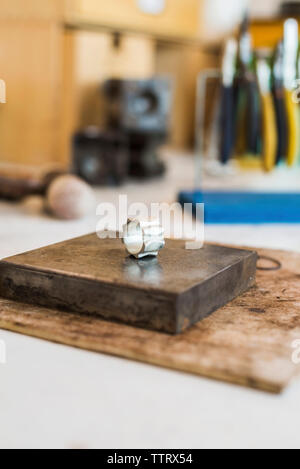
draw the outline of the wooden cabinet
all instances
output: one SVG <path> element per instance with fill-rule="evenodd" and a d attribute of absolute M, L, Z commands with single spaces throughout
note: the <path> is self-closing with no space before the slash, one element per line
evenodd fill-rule
<path fill-rule="evenodd" d="M 4 80 L 2 79 L 0 79 L 0 104 L 5 104 L 6 100 L 6 84 Z"/>
<path fill-rule="evenodd" d="M 191 122 L 195 80 L 199 65 L 197 52 L 172 54 L 170 61 L 165 50 L 166 67 L 157 57 L 159 38 L 180 41 L 198 39 L 202 0 L 166 0 L 165 9 L 158 15 L 145 14 L 137 8 L 137 0 L 1 0 L 0 19 L 0 79 L 5 80 L 7 89 L 7 103 L 0 106 L 0 161 L 19 162 L 25 164 L 45 164 L 52 162 L 69 163 L 71 135 L 77 127 L 101 122 L 101 102 L 99 96 L 100 81 L 110 77 L 149 78 L 157 71 L 168 72 L 167 64 L 171 62 L 170 72 L 178 75 L 184 95 L 177 92 L 176 102 L 181 113 L 181 122 L 178 111 L 175 117 L 177 137 L 173 140 L 184 144 L 188 138 L 186 126 Z M 113 31 L 122 31 L 122 39 L 119 48 L 113 47 Z"/>
<path fill-rule="evenodd" d="M 61 160 L 66 164 L 70 159 L 70 143 L 73 133 L 80 128 L 91 125 L 100 125 L 104 123 L 102 108 L 101 92 L 100 88 L 102 83 L 109 78 L 125 78 L 140 79 L 152 77 L 155 72 L 155 60 L 156 46 L 154 41 L 150 38 L 131 35 L 123 35 L 117 48 L 113 44 L 113 38 L 111 34 L 89 31 L 69 30 L 64 33 L 64 69 L 63 78 L 62 111 Z"/>
<path fill-rule="evenodd" d="M 107 27 L 132 31 L 154 34 L 161 37 L 182 38 L 194 39 L 198 37 L 200 32 L 200 12 L 203 2 L 200 0 L 165 0 L 165 8 L 159 15 L 153 15 L 144 13 L 139 9 L 137 0 L 65 0 L 65 18 L 68 23 L 73 24 L 100 24 Z"/>
<path fill-rule="evenodd" d="M 61 20 L 63 13 L 63 6 L 61 0 L 1 0 L 0 17 L 0 78 L 5 80 L 7 97 L 6 104 L 0 107 L 0 161 L 18 162 L 29 164 L 40 164 L 60 160 L 59 149 L 60 109 L 62 46 L 63 28 Z"/>
<path fill-rule="evenodd" d="M 22 20 L 14 19 L 4 20 L 0 19 L 0 69 L 1 79 L 5 80 L 7 91 L 6 104 L 0 107 L 0 161 L 18 162 L 32 164 L 37 164 L 59 160 L 59 153 L 58 141 L 60 125 L 60 97 L 61 35 L 60 27 L 54 22 L 38 20 Z"/>
<path fill-rule="evenodd" d="M 1 0 L 0 17 L 3 21 L 4 19 L 17 20 L 38 20 L 61 20 L 63 17 L 65 9 L 64 6 L 64 0 Z"/>

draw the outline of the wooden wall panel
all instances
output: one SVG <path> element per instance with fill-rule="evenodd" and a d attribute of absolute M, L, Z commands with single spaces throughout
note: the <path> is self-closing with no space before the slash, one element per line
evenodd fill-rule
<path fill-rule="evenodd" d="M 0 15 L 0 19 L 10 19 L 31 20 L 35 19 L 52 20 L 62 20 L 64 13 L 64 0 L 1 0 Z"/>
<path fill-rule="evenodd" d="M 15 20 L 0 20 L 0 62 L 1 78 L 6 81 L 7 93 L 7 103 L 0 108 L 0 161 L 18 162 L 32 164 L 59 160 L 58 143 L 60 120 L 60 61 L 61 47 L 60 42 L 61 34 L 60 27 L 53 22 L 35 20 L 31 21 Z"/>

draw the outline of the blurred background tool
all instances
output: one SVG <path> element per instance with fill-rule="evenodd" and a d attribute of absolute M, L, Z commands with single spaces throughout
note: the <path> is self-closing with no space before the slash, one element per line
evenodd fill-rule
<path fill-rule="evenodd" d="M 102 127 L 92 126 L 75 133 L 73 140 L 73 169 L 75 173 L 93 185 L 111 185 L 123 183 L 129 175 L 140 179 L 164 175 L 165 165 L 159 158 L 158 149 L 168 139 L 172 97 L 172 84 L 169 79 L 155 78 L 147 80 L 133 80 L 113 79 L 107 80 L 101 88 L 101 94 L 103 98 L 103 107 L 104 123 Z"/>
<path fill-rule="evenodd" d="M 128 142 L 125 135 L 118 131 L 109 130 L 102 131 L 96 127 L 91 126 L 75 134 L 73 140 L 73 164 L 72 171 L 76 174 L 92 185 L 118 185 L 124 182 L 128 178 L 129 161 Z"/>
<path fill-rule="evenodd" d="M 285 99 L 283 68 L 283 62 L 284 54 L 283 43 L 284 42 L 280 41 L 277 46 L 274 53 L 273 60 L 273 83 L 272 90 L 274 102 L 276 116 L 277 136 L 278 143 L 277 147 L 276 160 L 276 164 L 280 163 L 284 159 L 287 152 L 288 129 L 287 124 L 287 111 Z"/>
<path fill-rule="evenodd" d="M 161 162 L 157 153 L 159 146 L 166 142 L 169 132 L 170 119 L 172 99 L 172 83 L 170 79 L 162 78 L 155 78 L 147 80 L 124 80 L 118 79 L 108 80 L 104 85 L 103 90 L 106 101 L 106 119 L 108 128 L 113 129 L 123 135 L 128 140 L 129 152 L 129 175 L 143 178 L 163 175 L 165 168 L 164 164 Z"/>
<path fill-rule="evenodd" d="M 19 200 L 28 195 L 39 194 L 44 191 L 44 187 L 43 182 L 39 175 L 32 173 L 28 168 L 3 167 L 3 165 L 0 169 L 0 199 L 13 200 Z"/>
<path fill-rule="evenodd" d="M 300 5 L 299 0 L 297 1 L 284 1 L 281 3 L 280 10 L 280 14 L 284 17 L 299 17 L 300 19 Z"/>
<path fill-rule="evenodd" d="M 300 192 L 291 190 L 289 179 L 297 169 L 297 163 L 299 157 L 300 113 L 297 98 L 297 83 L 299 64 L 297 57 L 299 52 L 298 21 L 293 18 L 275 19 L 276 34 L 270 47 L 267 33 L 265 45 L 258 36 L 257 31 L 247 16 L 243 19 L 237 35 L 240 44 L 236 68 L 231 68 L 230 79 L 225 83 L 230 84 L 234 75 L 236 98 L 224 99 L 224 79 L 230 48 L 228 40 L 223 59 L 220 88 L 222 98 L 218 103 L 221 122 L 219 137 L 222 142 L 218 160 L 213 172 L 211 162 L 211 153 L 212 142 L 206 145 L 206 131 L 202 119 L 197 121 L 196 130 L 198 137 L 196 168 L 196 191 L 179 193 L 180 203 L 205 203 L 205 219 L 207 223 L 300 223 L 299 203 L 300 199 Z M 208 89 L 203 83 L 216 72 L 210 71 L 199 75 L 198 96 L 197 100 L 198 110 L 197 115 L 202 116 L 205 112 L 204 88 L 208 99 Z M 281 190 L 278 181 L 286 181 L 285 189 Z M 233 142 L 223 137 L 229 134 L 234 136 Z M 238 178 L 248 181 L 244 188 L 242 182 L 238 184 Z M 215 126 L 213 122 L 211 136 L 215 134 Z M 209 192 L 206 187 L 213 187 Z M 262 168 L 266 174 L 262 175 Z M 259 33 L 263 34 L 262 27 Z M 214 176 L 215 182 L 211 184 Z M 225 185 L 227 190 L 222 189 Z"/>
<path fill-rule="evenodd" d="M 270 66 L 265 59 L 258 59 L 257 64 L 257 75 L 261 94 L 262 110 L 262 131 L 263 153 L 262 152 L 263 165 L 266 171 L 271 171 L 274 167 L 276 163 L 277 145 L 277 134 L 275 110 L 271 90 L 271 71 Z"/>
<path fill-rule="evenodd" d="M 261 123 L 259 94 L 255 72 L 255 65 L 252 40 L 250 29 L 249 13 L 247 11 L 240 26 L 239 39 L 239 46 L 236 76 L 236 84 L 237 104 L 238 108 L 236 112 L 238 125 L 237 131 L 243 135 L 240 137 L 241 145 L 238 149 L 239 153 L 256 155 L 259 150 L 260 129 Z"/>
<path fill-rule="evenodd" d="M 93 214 L 96 208 L 96 202 L 95 195 L 91 187 L 81 179 L 73 175 L 68 174 L 55 177 L 47 188 L 45 205 L 45 209 L 54 216 L 62 220 L 79 220 Z"/>
<path fill-rule="evenodd" d="M 18 166 L 6 164 L 0 164 L 0 200 L 6 200 L 10 202 L 21 202 L 26 199 L 32 197 L 39 202 L 38 206 L 43 214 L 47 213 L 61 219 L 70 220 L 83 218 L 92 212 L 95 206 L 95 198 L 91 187 L 81 179 L 75 176 L 58 169 L 50 169 L 26 166 Z"/>
<path fill-rule="evenodd" d="M 234 145 L 235 127 L 235 107 L 234 84 L 234 80 L 236 67 L 237 53 L 237 41 L 234 39 L 230 39 L 226 42 L 222 68 L 222 74 L 221 97 L 220 103 L 221 107 L 220 124 L 220 136 L 221 140 L 220 145 L 220 159 L 222 163 L 226 164 L 232 155 Z"/>
<path fill-rule="evenodd" d="M 296 162 L 298 155 L 300 139 L 299 138 L 300 126 L 298 104 L 294 102 L 293 95 L 296 86 L 297 70 L 298 38 L 298 22 L 294 19 L 290 18 L 285 21 L 284 26 L 284 84 L 285 88 L 287 112 L 288 132 L 287 157 L 287 164 L 292 167 Z"/>
<path fill-rule="evenodd" d="M 172 94 L 172 85 L 170 79 L 160 78 L 155 78 L 147 80 L 131 80 L 111 79 L 104 83 L 103 90 L 104 94 L 107 99 L 106 106 L 107 121 L 108 127 L 121 130 L 125 132 L 137 132 L 153 134 L 161 134 L 166 138 L 168 134 L 171 106 Z"/>

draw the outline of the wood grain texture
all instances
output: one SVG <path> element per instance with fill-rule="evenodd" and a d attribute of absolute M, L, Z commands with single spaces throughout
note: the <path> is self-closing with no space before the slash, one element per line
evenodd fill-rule
<path fill-rule="evenodd" d="M 42 165 L 59 161 L 59 149 L 58 140 L 60 133 L 60 111 L 61 55 L 62 27 L 54 21 L 35 19 L 4 19 L 0 13 L 0 60 L 1 78 L 6 84 L 6 104 L 0 107 L 0 161 L 33 165 Z"/>
<path fill-rule="evenodd" d="M 280 251 L 259 250 L 260 255 L 270 256 L 282 262 L 282 269 L 278 271 L 258 271 L 257 286 L 235 300 L 180 336 L 172 336 L 107 322 L 100 319 L 27 305 L 0 298 L 0 328 L 80 348 L 122 357 L 220 380 L 275 393 L 281 392 L 300 372 L 300 365 L 294 365 L 291 358 L 293 353 L 292 342 L 300 338 L 300 296 L 299 292 L 300 272 L 300 254 Z"/>

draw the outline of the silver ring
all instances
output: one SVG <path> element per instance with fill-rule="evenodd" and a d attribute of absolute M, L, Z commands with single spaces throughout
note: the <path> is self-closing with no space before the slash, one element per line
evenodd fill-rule
<path fill-rule="evenodd" d="M 165 244 L 164 237 L 164 231 L 158 219 L 141 220 L 135 219 L 129 219 L 123 228 L 123 242 L 128 253 L 139 259 L 149 256 L 157 256 L 160 250 L 164 248 Z"/>

